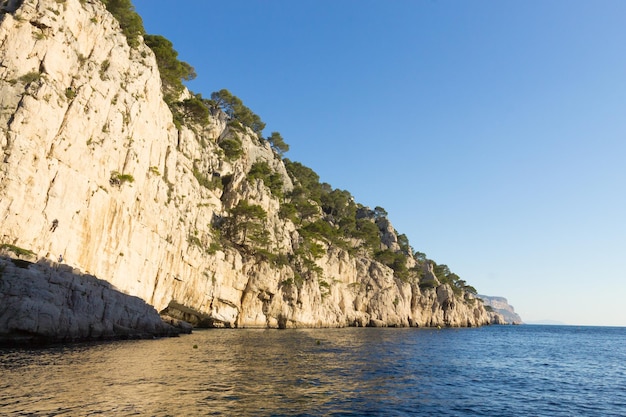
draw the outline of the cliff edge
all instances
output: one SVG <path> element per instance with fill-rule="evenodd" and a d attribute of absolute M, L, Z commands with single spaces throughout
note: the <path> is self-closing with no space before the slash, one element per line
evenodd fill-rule
<path fill-rule="evenodd" d="M 59 256 L 73 269 L 106 281 L 123 293 L 141 298 L 160 312 L 199 326 L 276 328 L 366 326 L 476 326 L 493 323 L 494 317 L 475 296 L 473 288 L 435 263 L 418 257 L 381 211 L 357 205 L 348 193 L 318 182 L 310 169 L 281 157 L 271 143 L 232 114 L 186 90 L 173 102 L 166 103 L 157 57 L 141 36 L 131 45 L 115 17 L 97 0 L 25 0 L 3 2 L 0 26 L 0 244 L 27 249 L 39 260 L 55 261 Z M 191 111 L 193 103 L 205 106 L 206 118 L 200 123 Z"/>
<path fill-rule="evenodd" d="M 515 312 L 514 307 L 509 304 L 507 299 L 503 297 L 489 296 L 481 295 L 476 296 L 481 299 L 486 307 L 496 313 L 502 316 L 505 324 L 523 324 L 522 318 Z"/>

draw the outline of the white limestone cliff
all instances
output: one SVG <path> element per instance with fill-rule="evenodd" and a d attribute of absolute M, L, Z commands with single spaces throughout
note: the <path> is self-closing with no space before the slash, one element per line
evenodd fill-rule
<path fill-rule="evenodd" d="M 215 226 L 243 199 L 260 206 L 267 212 L 266 227 L 270 249 L 289 258 L 302 241 L 293 222 L 279 216 L 280 202 L 260 180 L 247 181 L 247 174 L 254 162 L 265 161 L 283 178 L 285 192 L 293 187 L 281 158 L 250 130 L 235 131 L 223 114 L 213 112 L 208 126 L 187 125 L 177 129 L 161 91 L 161 81 L 153 52 L 142 43 L 131 49 L 116 20 L 98 0 L 28 0 L 4 2 L 0 25 L 0 242 L 32 250 L 41 259 L 55 260 L 62 254 L 65 264 L 111 283 L 116 289 L 144 300 L 156 309 L 200 325 L 242 327 L 436 326 L 476 326 L 490 323 L 493 317 L 470 294 L 459 295 L 427 271 L 422 281 L 405 282 L 395 277 L 392 269 L 365 256 L 320 241 L 326 251 L 304 274 L 234 245 L 221 245 Z M 234 134 L 242 140 L 243 155 L 232 162 L 225 158 L 218 142 Z M 400 249 L 392 225 L 385 221 L 383 243 L 395 251 Z M 222 181 L 226 186 L 206 187 L 201 182 Z"/>
<path fill-rule="evenodd" d="M 515 311 L 513 306 L 509 304 L 508 300 L 503 297 L 480 295 L 476 296 L 482 300 L 483 300 L 484 305 L 491 308 L 494 312 L 502 316 L 501 324 L 522 324 L 523 322 L 522 318 Z"/>

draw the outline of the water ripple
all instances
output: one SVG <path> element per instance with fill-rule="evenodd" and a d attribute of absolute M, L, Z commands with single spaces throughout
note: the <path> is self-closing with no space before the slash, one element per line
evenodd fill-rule
<path fill-rule="evenodd" d="M 509 416 L 626 416 L 626 329 L 514 326 L 459 330 L 399 329 L 339 329 L 287 331 L 229 330 L 199 331 L 189 336 L 155 341 L 128 341 L 31 350 L 0 350 L 0 414 L 11 416 L 145 416 L 275 416 L 288 415 L 311 416 Z"/>

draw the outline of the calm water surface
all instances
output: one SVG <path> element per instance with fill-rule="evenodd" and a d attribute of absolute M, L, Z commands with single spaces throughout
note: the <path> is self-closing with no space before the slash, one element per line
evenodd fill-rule
<path fill-rule="evenodd" d="M 473 329 L 392 329 L 254 330 L 206 330 L 178 338 L 149 341 L 130 341 L 69 346 L 35 350 L 0 349 L 0 416 L 208 416 L 318 415 L 347 416 L 626 416 L 626 328 L 524 325 L 520 326 L 496 326 Z"/>

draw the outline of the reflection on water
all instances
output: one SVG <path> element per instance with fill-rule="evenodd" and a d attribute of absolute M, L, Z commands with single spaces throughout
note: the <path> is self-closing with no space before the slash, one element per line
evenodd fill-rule
<path fill-rule="evenodd" d="M 567 347 L 560 334 L 537 336 L 537 327 L 524 325 L 524 329 L 507 327 L 453 330 L 385 329 L 265 330 L 206 330 L 178 338 L 152 341 L 130 341 L 62 347 L 32 351 L 0 350 L 0 414 L 20 416 L 135 415 L 141 416 L 272 415 L 581 415 L 620 415 L 619 405 L 625 402 L 624 390 L 624 348 L 610 347 L 624 341 L 624 332 L 588 344 L 589 350 L 605 349 L 605 359 L 618 365 L 609 370 L 599 368 L 596 361 L 574 351 L 585 343 Z M 586 382 L 599 376 L 613 381 L 592 390 L 584 390 Z M 564 396 L 572 399 L 563 405 Z"/>
<path fill-rule="evenodd" d="M 334 412 L 350 412 L 349 401 L 352 395 L 357 402 L 361 390 L 373 395 L 386 396 L 385 377 L 377 375 L 380 358 L 356 358 L 353 352 L 365 343 L 378 343 L 378 338 L 366 329 L 356 331 L 345 329 L 317 331 L 216 330 L 202 331 L 176 339 L 119 342 L 29 351 L 10 351 L 2 356 L 3 381 L 0 385 L 0 404 L 2 411 L 16 414 L 67 415 L 102 413 L 109 415 L 248 415 L 271 414 L 278 411 L 283 414 L 320 414 L 320 407 L 332 408 Z"/>

